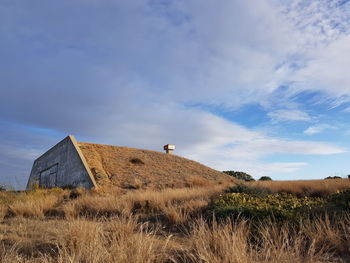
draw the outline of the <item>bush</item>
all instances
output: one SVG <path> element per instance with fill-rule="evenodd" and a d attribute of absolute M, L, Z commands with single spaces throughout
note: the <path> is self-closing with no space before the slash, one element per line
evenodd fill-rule
<path fill-rule="evenodd" d="M 282 193 L 283 194 L 271 194 L 264 197 L 258 197 L 245 193 L 231 193 L 222 196 L 214 202 L 212 211 L 217 217 L 238 216 L 242 216 L 246 218 L 258 220 L 270 219 L 273 218 L 279 221 L 286 221 L 296 222 L 302 217 L 307 215 L 314 210 L 325 206 L 327 200 L 320 198 L 314 198 L 306 197 L 298 198 L 294 195 Z"/>
<path fill-rule="evenodd" d="M 325 178 L 325 180 L 330 179 L 341 179 L 341 177 L 339 176 L 329 176 Z"/>
<path fill-rule="evenodd" d="M 144 165 L 144 163 L 141 159 L 137 158 L 134 158 L 130 159 L 130 162 L 136 165 Z"/>
<path fill-rule="evenodd" d="M 244 193 L 249 194 L 256 197 L 266 197 L 267 195 L 272 193 L 269 189 L 258 187 L 249 186 L 245 184 L 241 183 L 242 184 L 238 184 L 226 190 L 226 193 Z"/>
<path fill-rule="evenodd" d="M 223 171 L 223 173 L 225 173 L 238 179 L 246 181 L 255 181 L 255 179 L 250 175 L 244 172 L 238 171 Z"/>
<path fill-rule="evenodd" d="M 272 181 L 272 178 L 268 176 L 263 176 L 258 180 L 261 181 Z"/>
<path fill-rule="evenodd" d="M 350 210 L 350 189 L 344 191 L 338 192 L 329 196 L 328 198 L 328 202 L 331 207 L 336 209 L 345 210 Z"/>

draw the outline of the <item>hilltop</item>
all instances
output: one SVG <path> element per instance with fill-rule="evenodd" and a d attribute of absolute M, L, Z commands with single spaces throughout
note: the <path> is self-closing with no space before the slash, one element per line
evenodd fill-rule
<path fill-rule="evenodd" d="M 110 185 L 133 189 L 145 188 L 160 189 L 170 187 L 179 188 L 193 186 L 203 186 L 211 184 L 222 184 L 234 181 L 232 177 L 194 161 L 174 155 L 148 150 L 125 147 L 79 142 L 78 144 L 98 185 Z"/>

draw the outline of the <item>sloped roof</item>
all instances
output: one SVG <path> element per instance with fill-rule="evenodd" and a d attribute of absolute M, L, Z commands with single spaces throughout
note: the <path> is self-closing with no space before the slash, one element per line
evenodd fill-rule
<path fill-rule="evenodd" d="M 125 188 L 150 188 L 181 187 L 195 185 L 201 185 L 232 181 L 232 177 L 210 168 L 197 162 L 181 157 L 154 151 L 125 147 L 106 145 L 87 143 L 77 143 L 85 158 L 88 165 L 96 181 L 97 185 L 111 184 Z"/>

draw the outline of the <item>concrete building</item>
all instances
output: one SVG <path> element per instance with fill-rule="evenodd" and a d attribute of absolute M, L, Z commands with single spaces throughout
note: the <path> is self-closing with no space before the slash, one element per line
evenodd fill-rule
<path fill-rule="evenodd" d="M 97 185 L 91 172 L 74 136 L 68 136 L 34 161 L 30 176 L 27 185 L 27 189 L 30 189 L 36 186 L 41 188 L 64 187 L 76 187 L 80 186 L 89 189 Z"/>
<path fill-rule="evenodd" d="M 31 189 L 34 187 L 46 188 L 59 187 L 82 187 L 89 189 L 97 186 L 102 187 L 107 187 L 111 186 L 126 189 L 162 189 L 168 187 L 181 188 L 193 185 L 197 182 L 208 182 L 213 183 L 230 181 L 232 177 L 203 165 L 199 163 L 170 153 L 175 149 L 174 145 L 168 144 L 164 146 L 165 153 L 143 149 L 91 143 L 77 142 L 73 136 L 68 136 L 35 160 L 31 172 L 27 185 L 27 189 Z"/>
<path fill-rule="evenodd" d="M 97 186 L 97 181 L 101 175 L 101 173 L 95 168 L 89 167 L 88 163 L 86 159 L 89 155 L 85 156 L 82 151 L 82 143 L 78 143 L 73 135 L 68 136 L 50 149 L 45 153 L 35 160 L 31 172 L 27 185 L 27 189 L 31 189 L 34 187 L 44 188 L 61 187 L 83 187 L 89 189 Z M 168 144 L 163 147 L 167 154 L 171 154 L 175 147 L 174 145 Z"/>

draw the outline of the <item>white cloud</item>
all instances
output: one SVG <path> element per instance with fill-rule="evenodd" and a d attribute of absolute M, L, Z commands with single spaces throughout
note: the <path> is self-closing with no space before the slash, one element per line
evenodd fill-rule
<path fill-rule="evenodd" d="M 314 125 L 307 128 L 304 132 L 304 134 L 311 135 L 315 134 L 320 133 L 327 129 L 337 129 L 335 128 L 337 127 L 326 124 L 321 124 L 317 125 Z"/>
<path fill-rule="evenodd" d="M 183 108 L 173 104 L 159 104 L 144 109 L 136 108 L 123 118 L 106 123 L 102 131 L 94 130 L 94 126 L 90 130 L 96 142 L 150 149 L 162 151 L 162 145 L 169 143 L 176 144 L 176 154 L 198 161 L 219 170 L 232 169 L 236 170 L 246 167 L 257 172 L 262 166 L 266 174 L 270 171 L 290 172 L 303 167 L 304 163 L 282 162 L 278 164 L 260 161 L 266 157 L 276 155 L 284 155 L 287 162 L 289 155 L 327 155 L 343 153 L 347 150 L 333 144 L 321 142 L 292 140 L 272 137 L 261 132 L 248 129 L 238 124 L 233 123 L 209 113 L 198 110 Z"/>
<path fill-rule="evenodd" d="M 308 113 L 299 110 L 295 110 L 291 109 L 290 110 L 286 109 L 284 110 L 279 110 L 273 111 L 268 113 L 268 116 L 274 121 L 307 121 L 311 120 L 311 118 Z"/>
<path fill-rule="evenodd" d="M 325 92 L 328 96 L 329 102 L 339 104 L 349 101 L 350 87 L 350 79 L 346 69 L 349 68 L 350 54 L 349 50 L 350 44 L 350 4 L 347 2 L 342 3 L 338 1 L 301 1 L 295 0 L 288 3 L 285 10 L 286 15 L 291 22 L 295 26 L 295 30 L 300 33 L 300 38 L 298 50 L 295 54 L 295 58 L 294 63 L 298 66 L 289 70 L 289 74 L 284 76 L 283 82 L 292 83 L 291 87 L 296 91 L 307 90 L 317 90 Z M 287 62 L 286 67 L 290 68 Z"/>
<path fill-rule="evenodd" d="M 350 21 L 348 20 L 350 8 L 348 3 L 344 2 L 342 5 L 339 1 L 321 1 L 323 0 L 307 1 L 293 0 L 287 2 L 283 1 L 281 2 L 283 10 L 287 17 L 301 33 L 303 44 L 307 44 L 311 47 L 316 47 L 324 43 L 330 42 L 342 35 L 349 33 L 349 25 Z"/>
<path fill-rule="evenodd" d="M 336 146 L 328 143 L 318 142 L 287 140 L 279 138 L 273 138 L 260 133 L 250 131 L 238 125 L 230 123 L 226 123 L 226 121 L 210 117 L 207 120 L 207 124 L 201 128 L 203 133 L 209 132 L 206 127 L 218 127 L 218 130 L 211 130 L 207 136 L 193 145 L 189 144 L 185 149 L 178 147 L 178 154 L 199 161 L 219 170 L 241 170 L 250 172 L 257 176 L 276 174 L 281 173 L 281 174 L 293 172 L 307 165 L 305 162 L 263 162 L 259 160 L 270 155 L 284 155 L 287 161 L 289 155 L 324 155 L 344 153 L 345 149 Z M 216 139 L 220 137 L 220 141 Z"/>
<path fill-rule="evenodd" d="M 55 94 L 57 100 L 66 101 L 71 105 L 75 102 L 69 98 L 77 96 L 91 105 L 102 105 L 98 109 L 114 107 L 127 101 L 131 104 L 136 103 L 132 98 L 141 94 L 158 102 L 166 100 L 178 102 L 203 102 L 236 107 L 248 102 L 266 103 L 266 97 L 283 83 L 298 82 L 292 89 L 320 89 L 314 79 L 321 83 L 328 73 L 313 68 L 317 67 L 325 49 L 325 35 L 328 42 L 335 39 L 342 40 L 345 33 L 331 23 L 340 24 L 344 16 L 335 6 L 329 6 L 320 1 L 309 4 L 298 1 L 284 2 L 257 0 L 249 1 L 222 1 L 218 4 L 208 1 L 191 0 L 170 2 L 154 1 L 150 4 L 145 1 L 107 1 L 79 3 L 70 3 L 66 9 L 59 1 L 54 5 L 49 5 L 43 1 L 41 5 L 29 9 L 24 5 L 8 5 L 0 9 L 2 29 L 1 34 L 7 36 L 0 45 L 6 65 L 0 66 L 3 82 L 12 87 L 0 97 L 0 110 L 8 119 L 15 118 L 19 121 L 26 121 L 35 115 L 44 114 L 48 107 L 45 101 L 35 107 L 36 111 L 31 114 L 22 109 L 31 108 L 36 95 Z M 20 93 L 25 95 L 14 105 L 11 98 Z M 76 109 L 77 104 L 71 112 L 88 112 L 89 108 L 79 105 L 81 111 Z M 62 112 L 59 104 L 53 109 L 49 109 L 49 114 Z M 12 13 L 21 12 L 22 19 L 13 19 Z M 307 119 L 306 115 L 293 115 L 289 117 Z M 335 57 L 343 56 L 345 65 L 347 60 L 339 50 Z M 138 83 L 137 91 L 131 88 L 134 82 Z M 334 75 L 331 82 L 342 79 Z M 43 50 L 36 53 L 35 60 L 31 54 L 37 50 Z M 347 40 L 340 49 L 345 51 Z M 45 39 L 38 43 L 32 39 Z M 327 84 L 327 90 L 335 89 Z M 101 51 L 102 58 L 96 55 Z M 73 96 L 64 95 L 74 92 Z M 146 99 L 139 98 L 137 103 Z M 22 50 L 21 55 L 15 50 Z M 15 69 L 15 74 L 8 69 Z M 293 65 L 298 65 L 296 70 Z"/>
<path fill-rule="evenodd" d="M 150 120 L 144 116 L 154 116 L 150 112 L 146 111 L 139 115 L 137 121 L 132 120 L 119 131 L 114 130 L 114 136 L 122 141 L 141 147 L 150 148 L 157 150 L 165 143 L 173 143 L 177 145 L 177 154 L 199 161 L 221 170 L 231 167 L 231 169 L 235 169 L 235 163 L 238 162 L 255 165 L 256 169 L 261 165 L 260 159 L 272 155 L 324 155 L 344 153 L 346 150 L 335 145 L 323 142 L 290 140 L 281 138 L 276 138 L 268 136 L 261 132 L 250 130 L 240 125 L 225 120 L 209 113 L 205 113 L 200 111 L 184 109 L 182 110 L 169 108 L 166 110 L 162 109 L 163 116 Z M 277 166 L 286 171 L 290 171 L 286 168 L 292 166 L 296 169 L 298 165 L 287 164 L 284 166 Z M 159 104 L 154 110 L 159 109 Z"/>
<path fill-rule="evenodd" d="M 268 97 L 282 84 L 287 85 L 291 91 L 289 95 L 302 90 L 325 90 L 333 97 L 350 93 L 349 64 L 349 28 L 344 6 L 338 8 L 323 1 L 278 1 L 257 0 L 247 1 L 203 1 L 199 0 L 181 1 L 88 1 L 66 2 L 58 1 L 51 3 L 39 0 L 38 4 L 29 6 L 25 1 L 0 5 L 0 33 L 2 37 L 0 44 L 0 77 L 2 81 L 0 89 L 0 118 L 37 127 L 46 127 L 64 134 L 73 133 L 84 139 L 113 144 L 156 149 L 169 142 L 176 144 L 179 153 L 220 169 L 239 162 L 249 164 L 257 170 L 262 167 L 267 170 L 279 169 L 287 172 L 303 166 L 299 163 L 262 163 L 259 159 L 272 154 L 332 154 L 344 152 L 342 148 L 323 142 L 308 142 L 271 137 L 204 112 L 187 109 L 182 106 L 189 102 L 213 104 L 236 108 L 249 102 L 257 102 L 270 110 L 269 116 L 276 121 L 309 121 L 311 117 L 308 113 L 297 110 L 291 98 L 275 98 L 271 102 Z M 14 145 L 20 149 L 30 141 L 24 134 L 16 138 L 20 143 Z M 8 154 L 15 163 L 14 155 L 24 154 L 11 150 Z M 5 138 L 11 132 L 2 130 L 1 137 Z M 295 109 L 288 112 L 285 108 Z"/>
<path fill-rule="evenodd" d="M 312 56 L 312 60 L 309 61 L 306 67 L 298 71 L 293 77 L 293 78 L 300 83 L 297 84 L 304 88 L 322 90 L 336 96 L 343 96 L 341 98 L 343 103 L 349 101 L 349 97 L 345 99 L 344 95 L 350 95 L 350 76 L 346 69 L 350 67 L 350 36 L 345 36 L 338 39 L 326 46 L 313 52 Z"/>

